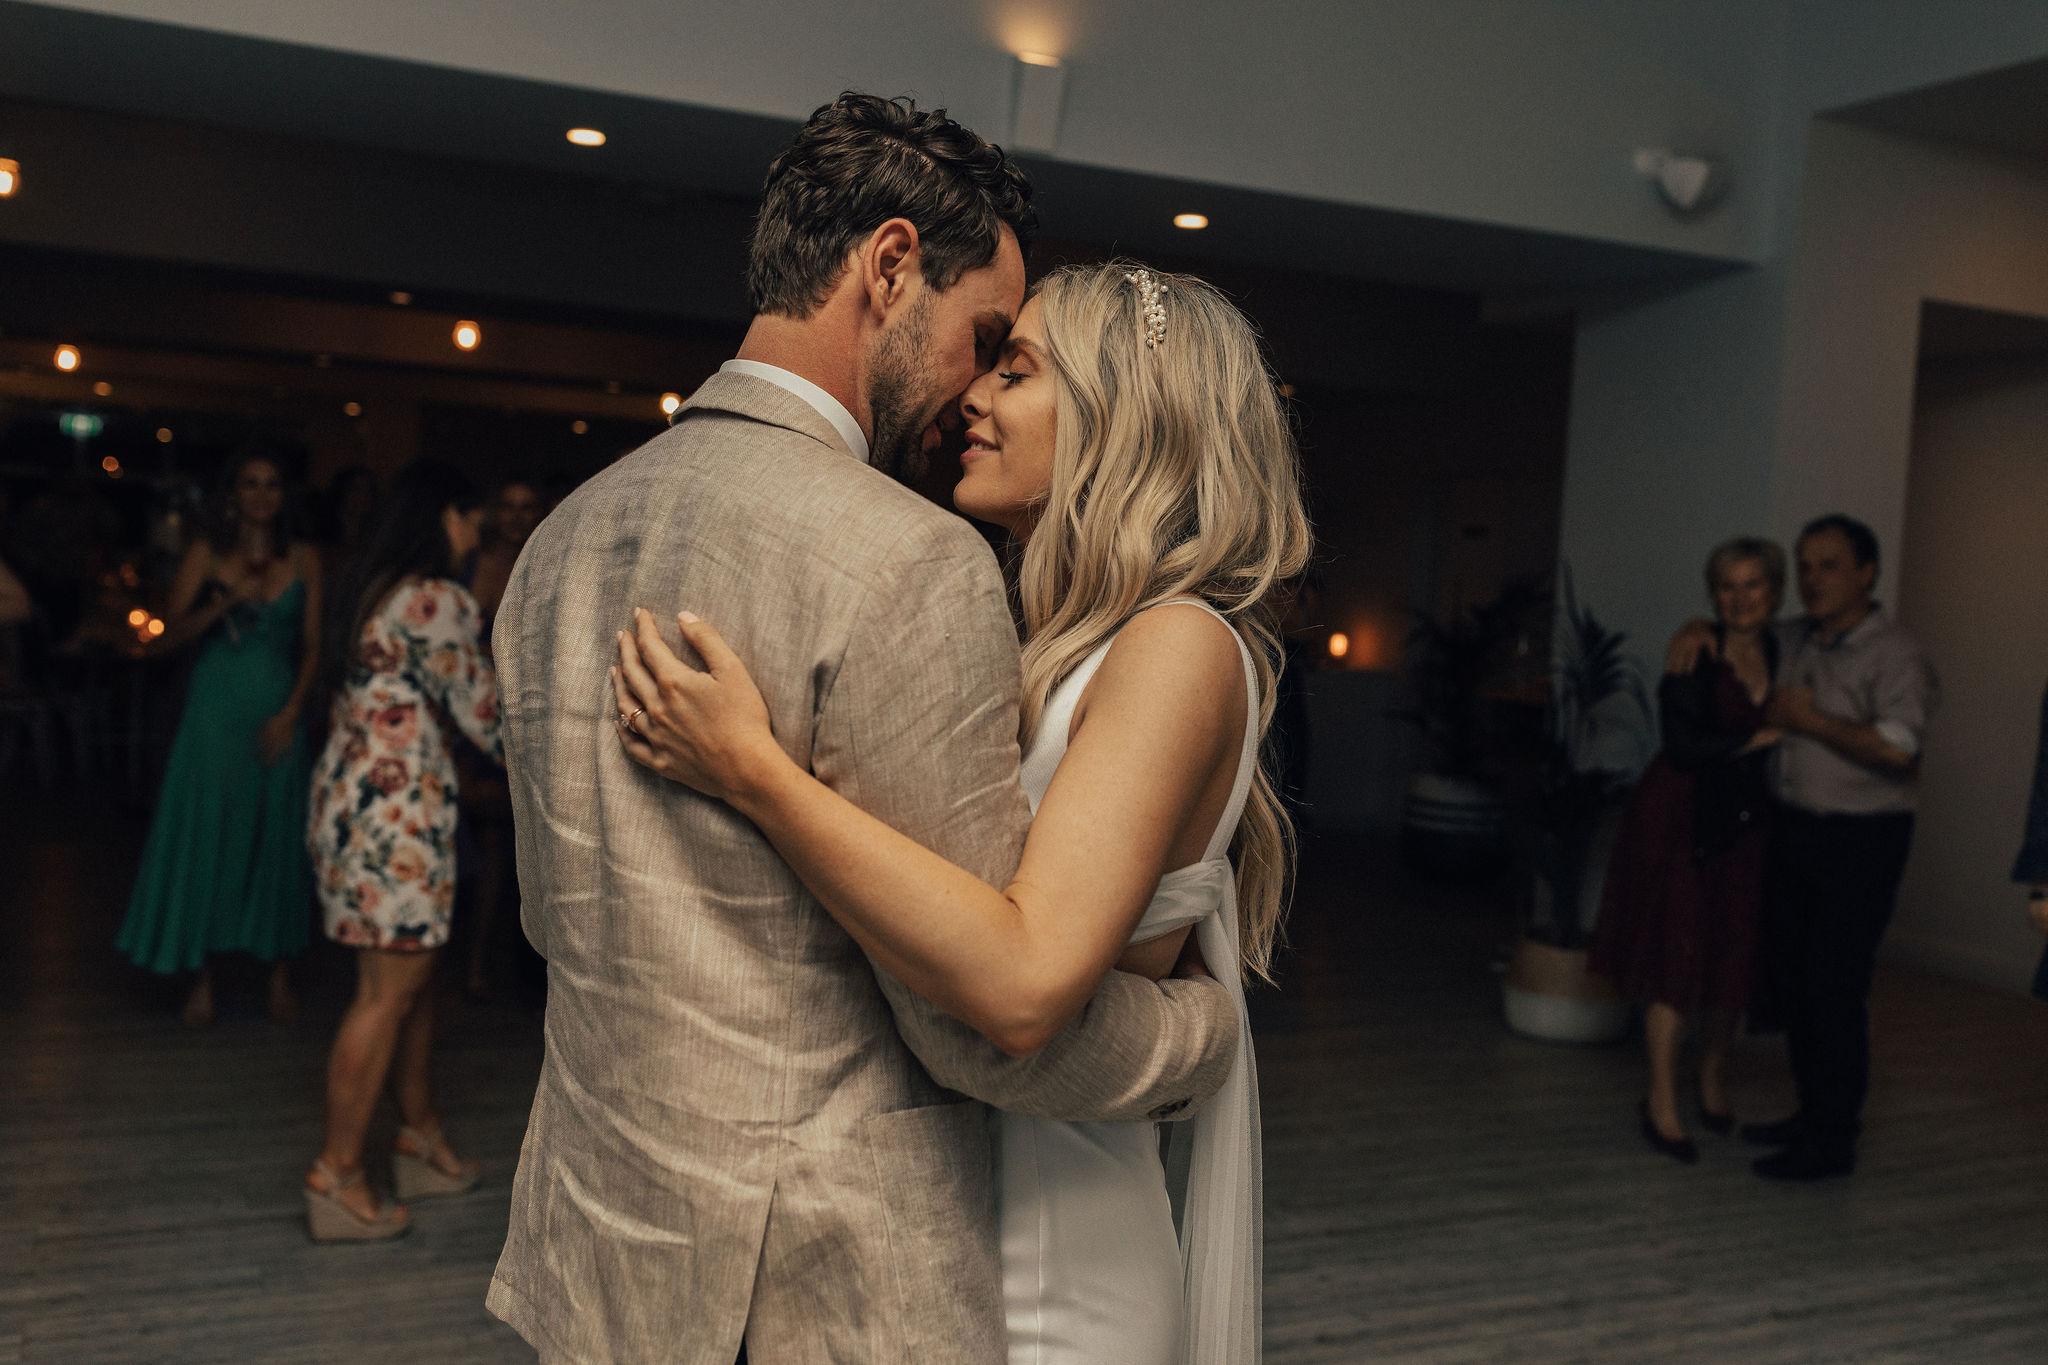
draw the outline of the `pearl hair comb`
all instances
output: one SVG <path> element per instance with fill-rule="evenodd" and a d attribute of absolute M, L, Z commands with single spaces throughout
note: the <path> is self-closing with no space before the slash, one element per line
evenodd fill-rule
<path fill-rule="evenodd" d="M 1166 313 L 1163 302 L 1163 292 L 1149 270 L 1141 268 L 1134 272 L 1126 273 L 1124 279 L 1137 287 L 1145 329 L 1145 338 L 1148 348 L 1156 349 L 1162 345 L 1165 338 Z"/>

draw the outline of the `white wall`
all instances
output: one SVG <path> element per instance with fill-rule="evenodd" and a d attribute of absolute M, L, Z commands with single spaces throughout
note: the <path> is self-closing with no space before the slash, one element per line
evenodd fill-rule
<path fill-rule="evenodd" d="M 1916 843 L 1891 941 L 1893 954 L 1990 984 L 2025 990 L 2041 950 L 2040 936 L 2026 920 L 2024 893 L 2007 879 L 2021 836 L 2031 782 L 2040 702 L 2048 667 L 2048 559 L 2042 552 L 2044 516 L 2048 516 L 2048 361 L 1930 378 L 1921 384 L 1907 506 L 1906 548 L 1914 569 L 1902 585 L 1901 613 L 1940 664 L 1944 694 L 1922 763 L 1922 804 Z"/>
<path fill-rule="evenodd" d="M 1581 322 L 1575 354 L 1569 458 L 1565 475 L 1560 555 L 1573 571 L 1579 598 L 1604 624 L 1628 634 L 1627 648 L 1652 680 L 1659 674 L 1665 641 L 1684 620 L 1706 612 L 1703 565 L 1714 544 L 1767 525 L 1777 405 L 1784 271 L 1773 267 L 1752 270 Z"/>
<path fill-rule="evenodd" d="M 793 119 L 847 86 L 917 94 L 987 131 L 1007 128 L 1013 75 L 1009 50 L 1039 48 L 1066 58 L 1068 79 L 1058 157 L 1089 165 L 1740 259 L 1754 259 L 1768 246 L 1774 90 L 1785 45 L 1777 0 L 1724 0 L 1711 23 L 1682 0 L 1074 0 L 696 0 L 466 0 L 353 0 L 347 4 L 279 4 L 271 0 L 73 0 L 69 8 Z M 1744 183 L 1726 207 L 1694 223 L 1669 216 L 1628 164 L 1634 147 L 1676 145 L 1731 154 Z"/>
<path fill-rule="evenodd" d="M 1797 97 L 1807 109 L 1824 111 L 2013 64 L 2048 53 L 2048 6 L 2037 0 L 1796 0 L 1791 4 L 1793 61 L 1797 76 Z"/>
<path fill-rule="evenodd" d="M 1841 510 L 1869 522 L 1887 550 L 1886 580 L 1895 584 L 1911 578 L 1909 551 L 1902 546 L 1921 301 L 1931 299 L 2009 312 L 2048 315 L 2048 176 L 2040 167 L 1819 120 L 1811 129 L 1798 241 L 1786 318 L 1784 384 L 1769 529 L 1784 537 L 1816 513 Z"/>

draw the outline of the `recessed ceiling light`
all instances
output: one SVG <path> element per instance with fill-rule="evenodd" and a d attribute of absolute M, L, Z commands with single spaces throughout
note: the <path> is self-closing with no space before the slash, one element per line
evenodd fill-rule
<path fill-rule="evenodd" d="M 481 336 L 479 325 L 475 321 L 463 320 L 457 323 L 453 332 L 453 339 L 458 348 L 467 351 L 474 350 L 479 345 Z"/>
<path fill-rule="evenodd" d="M 362 412 L 361 403 L 354 401 L 348 401 L 343 406 L 344 414 L 351 418 L 359 417 Z"/>
<path fill-rule="evenodd" d="M 580 436 L 587 433 L 588 429 L 588 424 L 586 420 L 578 419 L 571 423 L 571 429 L 573 433 Z"/>
<path fill-rule="evenodd" d="M 156 439 L 159 443 L 166 444 L 170 444 L 174 438 L 174 434 L 170 428 L 163 427 L 156 430 Z"/>
<path fill-rule="evenodd" d="M 578 146 L 597 147 L 605 144 L 606 136 L 602 131 L 591 128 L 579 127 L 568 130 L 566 134 L 567 140 Z"/>
<path fill-rule="evenodd" d="M 20 170 L 19 163 L 13 159 L 0 158 L 0 198 L 10 197 L 16 193 L 20 183 Z"/>
<path fill-rule="evenodd" d="M 65 343 L 56 349 L 53 362 L 60 371 L 69 372 L 76 370 L 80 363 L 80 354 L 76 347 Z"/>
<path fill-rule="evenodd" d="M 1206 228 L 1209 224 L 1209 219 L 1204 215 L 1197 213 L 1182 213 L 1174 216 L 1172 223 L 1178 228 L 1189 230 L 1198 230 Z"/>
<path fill-rule="evenodd" d="M 674 392 L 664 392 L 660 398 L 660 408 L 665 416 L 672 416 L 680 409 L 683 400 L 679 394 Z"/>

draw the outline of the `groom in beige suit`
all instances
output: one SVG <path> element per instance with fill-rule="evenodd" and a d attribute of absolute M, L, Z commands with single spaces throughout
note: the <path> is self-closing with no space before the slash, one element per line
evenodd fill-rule
<path fill-rule="evenodd" d="M 607 667 L 637 605 L 665 623 L 685 607 L 716 623 L 759 681 L 782 744 L 824 781 L 900 830 L 999 886 L 1014 872 L 1030 815 L 1018 784 L 1018 649 L 997 564 L 972 527 L 903 488 L 958 394 L 990 359 L 1024 299 L 1023 250 L 1035 225 L 1024 175 L 969 130 L 907 103 L 849 95 L 818 111 L 769 173 L 747 277 L 757 316 L 736 359 L 693 395 L 671 430 L 584 485 L 537 531 L 519 560 L 495 625 L 525 929 L 550 966 L 545 1059 L 513 1190 L 510 1232 L 487 1303 L 552 1361 L 733 1363 L 743 1344 L 753 1365 L 1003 1361 L 1006 1353 L 986 1105 L 1072 1121 L 1175 1117 L 1216 1090 L 1234 1052 L 1238 1019 L 1216 982 L 1110 975 L 1079 1018 L 1039 1054 L 1012 1059 L 871 967 L 753 827 L 727 808 L 633 765 L 621 749 Z"/>

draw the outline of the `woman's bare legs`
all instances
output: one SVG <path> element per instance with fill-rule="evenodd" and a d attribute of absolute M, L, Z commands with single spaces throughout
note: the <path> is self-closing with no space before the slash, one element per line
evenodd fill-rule
<path fill-rule="evenodd" d="M 203 1027 L 212 1023 L 215 1017 L 215 1007 L 212 975 L 210 965 L 203 965 L 181 1011 L 181 1021 L 190 1027 Z"/>
<path fill-rule="evenodd" d="M 288 963 L 282 960 L 272 964 L 268 988 L 268 1015 L 274 1022 L 289 1023 L 298 1019 L 299 1005 L 291 980 Z"/>
<path fill-rule="evenodd" d="M 329 1058 L 325 1136 L 321 1156 L 329 1168 L 344 1181 L 361 1168 L 366 1129 L 389 1073 L 404 1023 L 427 992 L 436 951 L 358 950 L 358 990 L 339 1027 Z M 351 1210 L 366 1218 L 375 1216 L 378 1202 L 365 1183 L 333 1192 Z M 307 1184 L 325 1192 L 330 1184 L 317 1170 L 307 1173 Z M 425 1030 L 430 1040 L 431 1012 Z"/>
<path fill-rule="evenodd" d="M 1702 1019 L 1702 1042 L 1699 1072 L 1699 1100 L 1704 1109 L 1716 1116 L 1731 1113 L 1726 1091 L 1726 1062 L 1734 1040 L 1737 1019 L 1734 1012 L 1707 1012 Z"/>
<path fill-rule="evenodd" d="M 209 963 L 200 969 L 181 1012 L 181 1020 L 190 1027 L 203 1027 L 212 1023 L 216 1016 L 213 975 Z M 280 961 L 272 964 L 268 987 L 268 1011 L 270 1019 L 282 1023 L 292 1022 L 298 1016 L 298 1001 L 291 982 L 288 963 Z"/>
<path fill-rule="evenodd" d="M 399 1142 L 401 1149 L 427 1159 L 447 1175 L 463 1175 L 463 1165 L 446 1142 L 433 1094 L 431 1052 L 435 1006 L 431 989 L 421 989 L 400 1025 L 391 1073 L 392 1090 L 404 1125 L 436 1140 L 426 1152 L 401 1135 Z"/>
<path fill-rule="evenodd" d="M 1645 1038 L 1650 1070 L 1650 1081 L 1647 1099 L 1651 1121 L 1661 1135 L 1673 1141 L 1688 1136 L 1678 1110 L 1676 1077 L 1679 1052 L 1686 1032 L 1686 1017 L 1673 1006 L 1660 1002 L 1651 1002 L 1645 1012 Z"/>

